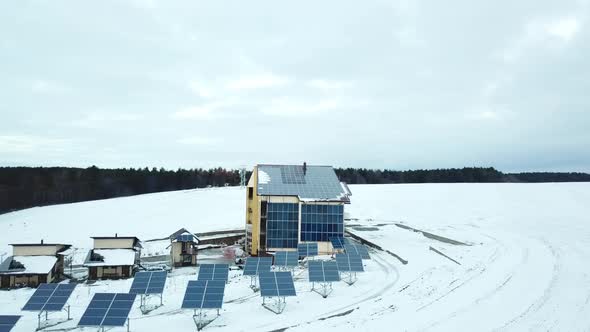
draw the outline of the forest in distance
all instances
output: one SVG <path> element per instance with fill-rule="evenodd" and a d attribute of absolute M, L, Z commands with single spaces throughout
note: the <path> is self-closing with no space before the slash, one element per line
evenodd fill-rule
<path fill-rule="evenodd" d="M 4 213 L 32 207 L 111 198 L 166 191 L 225 186 L 236 186 L 240 184 L 240 170 L 220 168 L 204 169 L 181 169 L 175 170 L 140 168 L 103 169 L 93 166 L 86 168 L 52 167 L 0 167 L 0 213 Z M 464 168 L 417 170 L 382 170 L 359 168 L 335 168 L 336 173 L 341 181 L 351 184 L 432 183 L 481 183 L 504 182 L 590 182 L 590 174 L 575 172 L 542 172 L 504 173 L 493 168 L 473 167 Z M 248 171 L 245 178 L 252 174 Z"/>

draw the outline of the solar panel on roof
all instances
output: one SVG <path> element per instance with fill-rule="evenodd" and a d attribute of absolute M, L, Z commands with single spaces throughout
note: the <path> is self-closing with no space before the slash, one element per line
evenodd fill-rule
<path fill-rule="evenodd" d="M 45 283 L 40 285 L 22 309 L 25 311 L 61 311 L 71 295 L 77 284 L 47 284 Z"/>
<path fill-rule="evenodd" d="M 363 272 L 364 270 L 361 256 L 356 254 L 351 254 L 348 253 L 344 254 L 336 254 L 336 260 L 339 271 L 344 272 Z"/>
<path fill-rule="evenodd" d="M 341 201 L 346 194 L 332 167 L 326 166 L 308 166 L 306 172 L 303 171 L 303 167 L 298 165 L 258 165 L 259 178 L 263 178 L 260 175 L 261 171 L 266 174 L 267 181 L 259 181 L 258 186 L 258 191 L 259 195 L 268 195 L 297 196 L 303 199 L 317 199 Z"/>
<path fill-rule="evenodd" d="M 111 327 L 124 326 L 136 298 L 136 294 L 110 293 L 96 293 L 90 303 L 79 322 L 77 326 L 84 326 Z"/>
<path fill-rule="evenodd" d="M 244 269 L 243 275 L 247 275 L 254 276 L 259 274 L 260 272 L 269 271 L 271 270 L 272 262 L 272 257 L 248 257 L 245 264 Z"/>
<path fill-rule="evenodd" d="M 229 274 L 229 264 L 202 264 L 199 269 L 198 280 L 220 280 L 227 281 Z"/>
<path fill-rule="evenodd" d="M 194 242 L 194 236 L 191 234 L 181 234 L 176 237 L 176 240 L 180 242 Z"/>
<path fill-rule="evenodd" d="M 292 251 L 277 251 L 275 254 L 274 261 L 274 265 L 277 266 L 284 267 L 288 267 L 297 266 L 298 264 L 298 259 L 299 255 L 298 252 Z"/>
<path fill-rule="evenodd" d="M 11 331 L 21 317 L 22 316 L 12 315 L 0 315 L 0 332 L 7 332 Z"/>
<path fill-rule="evenodd" d="M 261 296 L 266 297 L 277 297 L 296 296 L 296 293 L 292 276 L 291 272 L 260 272 L 259 277 Z"/>
<path fill-rule="evenodd" d="M 310 261 L 308 266 L 309 276 L 309 282 L 332 282 L 339 281 L 340 277 L 337 264 L 333 261 Z"/>
<path fill-rule="evenodd" d="M 129 292 L 129 293 L 141 295 L 146 294 L 162 294 L 164 289 L 167 277 L 167 271 L 148 271 L 146 272 L 138 272 L 135 276 Z"/>
<path fill-rule="evenodd" d="M 220 309 L 222 306 L 225 287 L 226 283 L 222 280 L 195 280 L 189 281 L 182 304 L 182 309 Z"/>
<path fill-rule="evenodd" d="M 298 246 L 298 253 L 300 257 L 306 257 L 317 256 L 318 254 L 318 244 L 314 242 L 312 243 L 299 243 Z"/>

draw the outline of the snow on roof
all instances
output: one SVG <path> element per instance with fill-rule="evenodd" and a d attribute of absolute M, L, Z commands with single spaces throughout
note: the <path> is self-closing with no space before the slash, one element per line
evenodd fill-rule
<path fill-rule="evenodd" d="M 89 256 L 86 261 L 84 265 L 87 266 L 130 266 L 135 264 L 136 251 L 129 249 L 96 249 L 90 251 Z M 91 260 L 92 256 L 96 257 L 97 255 L 101 257 L 95 260 Z"/>
<path fill-rule="evenodd" d="M 6 274 L 46 274 L 50 272 L 56 264 L 57 260 L 56 256 L 12 256 L 7 259 L 1 266 L 7 267 L 0 272 Z M 10 263 L 15 261 L 19 263 L 25 268 L 21 268 L 9 269 Z"/>

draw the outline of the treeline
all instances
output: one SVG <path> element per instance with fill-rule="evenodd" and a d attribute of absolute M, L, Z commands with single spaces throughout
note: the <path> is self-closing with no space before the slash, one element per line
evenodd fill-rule
<path fill-rule="evenodd" d="M 238 170 L 227 170 L 223 168 L 206 169 L 179 169 L 175 171 L 154 168 L 132 169 L 100 169 L 94 166 L 86 169 L 58 167 L 45 168 L 13 167 L 0 167 L 0 213 L 38 206 L 86 201 L 166 191 L 208 187 L 235 186 L 240 184 L 240 175 Z M 338 168 L 336 172 L 341 181 L 351 184 L 423 183 L 492 182 L 590 182 L 590 174 L 582 173 L 503 173 L 493 168 L 478 168 L 415 170 L 404 171 Z M 249 179 L 250 172 L 246 175 Z"/>
<path fill-rule="evenodd" d="M 347 168 L 345 169 L 336 169 L 336 172 L 341 181 L 351 184 L 377 184 L 400 183 L 480 183 L 503 182 L 590 182 L 590 174 L 570 172 L 571 173 L 543 172 L 509 173 L 503 173 L 493 168 L 486 168 L 466 167 L 459 169 L 409 170 L 405 171 L 362 169 Z"/>
<path fill-rule="evenodd" d="M 187 170 L 181 169 L 174 171 L 154 168 L 132 169 L 100 169 L 94 166 L 85 169 L 79 168 L 52 167 L 48 168 L 8 167 L 0 167 L 0 213 L 37 206 L 77 202 L 166 191 L 208 187 L 212 186 L 239 185 L 240 181 L 239 171 L 220 168 L 210 169 L 193 169 Z"/>

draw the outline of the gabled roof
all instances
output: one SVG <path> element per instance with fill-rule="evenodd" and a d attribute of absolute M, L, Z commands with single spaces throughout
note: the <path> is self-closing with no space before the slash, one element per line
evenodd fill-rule
<path fill-rule="evenodd" d="M 0 266 L 0 274 L 46 274 L 50 272 L 56 264 L 57 260 L 56 256 L 9 256 Z"/>
<path fill-rule="evenodd" d="M 334 170 L 331 166 L 289 165 L 257 165 L 258 179 L 257 187 L 259 196 L 297 196 L 300 200 L 307 201 L 333 201 L 348 202 L 348 195 L 338 179 Z"/>
<path fill-rule="evenodd" d="M 186 242 L 200 242 L 199 238 L 193 233 L 190 232 L 184 228 L 182 228 L 177 231 L 171 234 L 169 237 L 171 241 Z"/>

